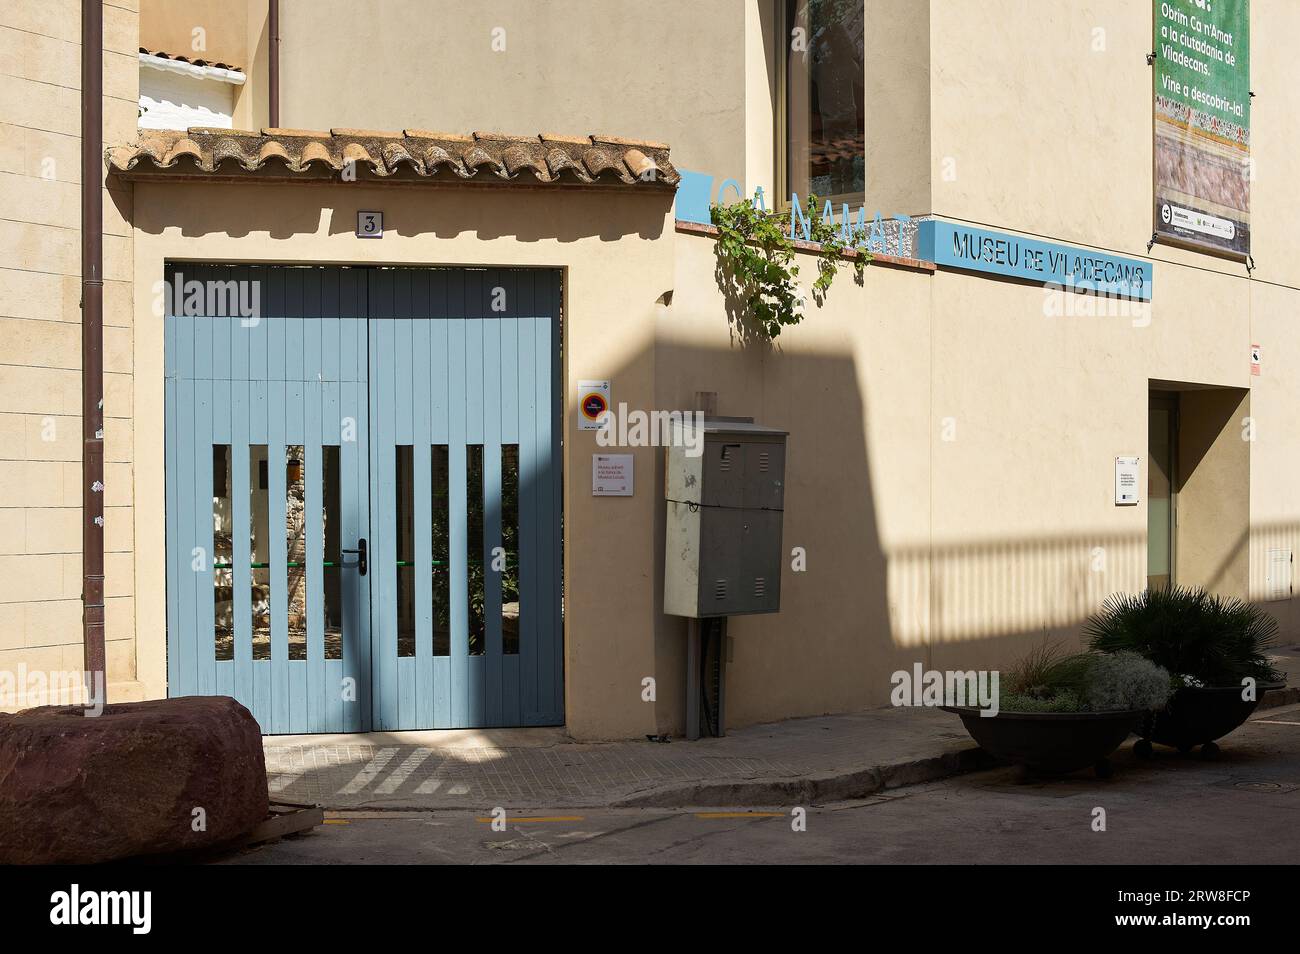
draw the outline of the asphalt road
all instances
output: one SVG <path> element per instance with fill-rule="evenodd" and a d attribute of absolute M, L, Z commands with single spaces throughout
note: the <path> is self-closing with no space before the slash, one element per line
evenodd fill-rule
<path fill-rule="evenodd" d="M 797 831 L 792 806 L 728 811 L 618 810 L 560 810 L 505 814 L 504 831 L 493 827 L 492 805 L 479 812 L 338 813 L 312 832 L 227 856 L 219 864 L 399 864 L 884 863 L 1145 863 L 1294 863 L 1300 852 L 1300 705 L 1266 711 L 1222 742 L 1222 753 L 1212 762 L 1162 749 L 1153 761 L 1137 760 L 1128 742 L 1114 758 L 1115 776 L 1101 781 L 1086 773 L 1055 781 L 1025 779 L 1017 769 L 1001 769 L 958 777 L 856 802 L 806 807 L 806 830 Z"/>

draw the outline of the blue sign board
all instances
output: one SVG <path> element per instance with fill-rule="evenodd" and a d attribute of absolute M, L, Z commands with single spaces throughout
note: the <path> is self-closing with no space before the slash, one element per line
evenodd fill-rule
<path fill-rule="evenodd" d="M 1004 233 L 974 228 L 940 220 L 928 220 L 919 223 L 918 257 L 944 267 L 965 269 L 1001 275 L 1118 297 L 1151 300 L 1153 288 L 1153 263 Z"/>

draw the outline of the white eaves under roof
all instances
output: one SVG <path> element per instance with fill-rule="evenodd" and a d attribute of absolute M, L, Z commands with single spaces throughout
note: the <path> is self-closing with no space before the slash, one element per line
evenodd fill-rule
<path fill-rule="evenodd" d="M 224 64 L 208 64 L 201 61 L 194 62 L 181 58 L 140 50 L 139 61 L 143 67 L 176 73 L 198 79 L 206 79 L 236 85 L 243 85 L 247 75 L 242 71 Z"/>

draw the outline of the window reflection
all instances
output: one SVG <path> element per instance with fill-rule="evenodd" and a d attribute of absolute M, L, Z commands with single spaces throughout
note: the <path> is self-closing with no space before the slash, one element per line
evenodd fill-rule
<path fill-rule="evenodd" d="M 415 586 L 414 495 L 413 446 L 399 444 L 396 448 L 396 501 L 395 540 L 397 593 L 397 656 L 402 657 L 415 656 Z"/>
<path fill-rule="evenodd" d="M 433 651 L 434 656 L 449 656 L 451 625 L 449 523 L 449 467 L 448 444 L 431 446 L 432 547 Z"/>
<path fill-rule="evenodd" d="M 249 517 L 250 527 L 252 656 L 254 660 L 269 660 L 271 656 L 270 634 L 271 624 L 270 602 L 271 596 L 270 568 L 270 534 L 268 453 L 267 444 L 250 446 L 249 469 Z"/>
<path fill-rule="evenodd" d="M 308 569 L 306 559 L 306 469 L 303 445 L 286 445 L 285 452 L 286 493 L 286 536 L 288 607 L 288 659 L 304 661 L 307 657 L 307 587 Z"/>
<path fill-rule="evenodd" d="M 342 659 L 343 616 L 342 593 L 342 519 L 340 475 L 340 447 L 332 445 L 323 446 L 323 521 L 324 563 L 322 572 L 324 605 L 324 659 Z"/>
<path fill-rule="evenodd" d="M 233 577 L 233 546 L 230 486 L 231 482 L 231 444 L 213 444 L 213 479 L 212 496 L 214 600 L 214 626 L 215 656 L 216 660 L 232 660 L 234 656 Z"/>
<path fill-rule="evenodd" d="M 861 202 L 865 191 L 864 0 L 787 0 L 788 67 L 787 71 L 788 189 L 803 198 L 811 193 L 838 201 Z"/>
<path fill-rule="evenodd" d="M 466 445 L 467 465 L 467 555 L 469 602 L 468 627 L 469 655 L 481 655 L 485 652 L 484 609 L 485 595 L 484 504 L 483 444 Z"/>
<path fill-rule="evenodd" d="M 520 597 L 519 588 L 520 574 L 519 551 L 519 444 L 506 444 L 501 446 L 501 543 L 504 553 L 504 568 L 501 574 L 502 624 L 503 653 L 516 655 L 519 651 Z"/>

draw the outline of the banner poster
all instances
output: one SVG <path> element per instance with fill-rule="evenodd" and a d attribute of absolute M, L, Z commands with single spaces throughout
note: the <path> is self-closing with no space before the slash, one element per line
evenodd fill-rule
<path fill-rule="evenodd" d="M 1157 236 L 1203 250 L 1245 259 L 1250 250 L 1250 135 L 1249 0 L 1154 0 L 1155 53 L 1154 74 L 1154 231 Z"/>

